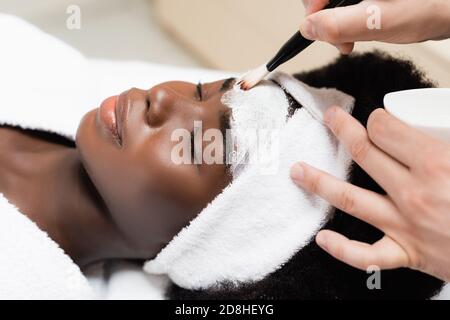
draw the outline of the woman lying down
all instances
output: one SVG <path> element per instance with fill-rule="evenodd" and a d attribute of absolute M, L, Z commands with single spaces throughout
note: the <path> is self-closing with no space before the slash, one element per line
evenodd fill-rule
<path fill-rule="evenodd" d="M 375 242 L 383 236 L 380 231 L 330 206 L 322 200 L 297 188 L 289 178 L 289 168 L 295 161 L 305 161 L 364 188 L 383 193 L 379 186 L 353 162 L 321 122 L 322 112 L 331 105 L 340 105 L 365 125 L 371 111 L 382 105 L 383 96 L 390 91 L 433 86 L 411 64 L 378 54 L 346 56 L 321 69 L 297 75 L 276 74 L 269 80 L 247 92 L 239 90 L 231 79 L 202 84 L 166 82 L 147 90 L 133 89 L 105 100 L 100 107 L 86 114 L 79 125 L 75 141 L 62 137 L 49 128 L 26 129 L 21 119 L 0 119 L 0 205 L 1 261 L 5 271 L 0 277 L 0 296 L 8 298 L 82 298 L 95 297 L 80 269 L 97 262 L 113 259 L 128 259 L 143 263 L 146 272 L 167 275 L 171 281 L 166 293 L 168 299 L 273 299 L 430 298 L 440 291 L 442 282 L 427 275 L 407 269 L 389 270 L 376 274 L 358 270 L 334 260 L 315 244 L 314 235 L 322 228 L 335 230 L 356 241 Z"/>

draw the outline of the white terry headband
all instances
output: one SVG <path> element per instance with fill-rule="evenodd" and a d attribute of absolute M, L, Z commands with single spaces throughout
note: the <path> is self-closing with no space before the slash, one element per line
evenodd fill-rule
<path fill-rule="evenodd" d="M 273 83 L 267 82 L 247 92 L 238 92 L 236 88 L 224 96 L 223 101 L 232 108 L 232 129 L 237 138 L 244 127 L 254 125 L 267 129 L 279 127 L 279 143 L 276 171 L 262 171 L 259 164 L 247 164 L 241 168 L 231 184 L 220 194 L 152 260 L 145 263 L 144 270 L 150 273 L 168 275 L 172 281 L 183 288 L 198 289 L 219 285 L 224 282 L 237 284 L 259 281 L 280 267 L 309 242 L 327 220 L 330 205 L 317 196 L 300 189 L 290 180 L 289 171 L 293 163 L 301 161 L 311 164 L 341 179 L 346 179 L 351 160 L 347 153 L 322 123 L 324 109 L 337 104 L 350 113 L 355 102 L 352 97 L 334 89 L 319 89 L 310 87 L 287 74 L 276 73 L 271 78 L 285 89 L 302 107 L 286 122 L 288 103 L 282 89 Z M 253 145 L 247 145 L 244 138 L 244 155 L 253 152 Z"/>

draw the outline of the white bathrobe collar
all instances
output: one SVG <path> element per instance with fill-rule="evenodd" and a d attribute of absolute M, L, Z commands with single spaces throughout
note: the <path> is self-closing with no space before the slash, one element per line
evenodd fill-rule
<path fill-rule="evenodd" d="M 0 299 L 90 299 L 95 298 L 92 289 L 78 267 L 53 240 L 34 223 L 24 215 L 1 194 L 0 195 Z"/>
<path fill-rule="evenodd" d="M 87 280 L 79 268 L 67 254 L 43 231 L 0 193 L 0 275 L 0 299 L 91 299 L 96 297 Z M 42 100 L 35 95 L 35 104 L 21 104 L 22 99 L 9 100 L 9 105 L 0 107 L 0 125 L 10 125 L 20 127 L 24 129 L 33 129 L 56 133 L 69 138 L 74 137 L 79 120 L 84 114 L 81 108 L 55 108 L 55 104 L 47 104 L 40 108 Z M 8 94 L 16 94 L 10 90 Z"/>
<path fill-rule="evenodd" d="M 0 274 L 0 299 L 91 299 L 96 297 L 87 280 L 79 268 L 65 252 L 43 231 L 13 205 L 0 193 Z M 0 125 L 9 125 L 27 129 L 41 130 L 58 134 L 73 139 L 79 122 L 86 110 L 82 107 L 83 93 L 75 87 L 63 89 L 60 85 L 51 85 L 27 91 L 27 81 L 38 81 L 35 73 L 19 87 L 6 79 L 0 76 L 0 81 L 3 87 L 1 96 L 0 117 Z M 49 73 L 47 81 L 58 81 Z"/>
<path fill-rule="evenodd" d="M 85 58 L 79 53 L 60 41 L 13 17 L 1 15 L 0 39 L 3 43 L 0 62 L 0 125 L 10 125 L 28 129 L 42 130 L 56 133 L 74 139 L 79 120 L 91 106 L 89 105 L 90 93 L 88 66 Z M 79 268 L 65 252 L 44 232 L 13 205 L 0 193 L 0 280 L 0 299 L 87 299 L 95 297 L 93 291 Z"/>

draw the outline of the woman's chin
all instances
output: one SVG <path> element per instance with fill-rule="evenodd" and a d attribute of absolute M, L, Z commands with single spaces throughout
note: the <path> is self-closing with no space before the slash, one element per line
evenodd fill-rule
<path fill-rule="evenodd" d="M 85 114 L 81 120 L 78 126 L 75 138 L 75 142 L 78 149 L 83 148 L 83 145 L 88 141 L 90 136 L 92 137 L 92 135 L 96 133 L 93 131 L 95 128 L 95 119 L 97 111 L 97 109 L 94 109 Z"/>

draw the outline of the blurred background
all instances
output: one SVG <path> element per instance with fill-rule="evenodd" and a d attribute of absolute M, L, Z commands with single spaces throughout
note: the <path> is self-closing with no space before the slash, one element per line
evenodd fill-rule
<path fill-rule="evenodd" d="M 0 12 L 9 13 L 22 17 L 47 32 L 72 45 L 88 57 L 127 60 L 138 60 L 189 67 L 204 67 L 234 71 L 243 71 L 261 64 L 273 56 L 282 43 L 296 31 L 303 16 L 303 8 L 300 0 L 129 0 L 0 0 Z M 395 55 L 411 59 L 426 71 L 428 75 L 442 86 L 450 87 L 450 40 L 436 42 L 429 42 L 405 46 L 369 43 L 364 43 L 357 46 L 358 51 L 372 50 L 376 48 L 388 51 Z M 325 64 L 337 56 L 337 50 L 332 46 L 322 43 L 318 43 L 282 68 L 287 71 L 296 72 L 311 69 Z M 70 5 L 77 5 L 81 10 L 81 28 L 72 30 L 67 28 L 66 21 L 69 15 L 66 11 Z"/>

